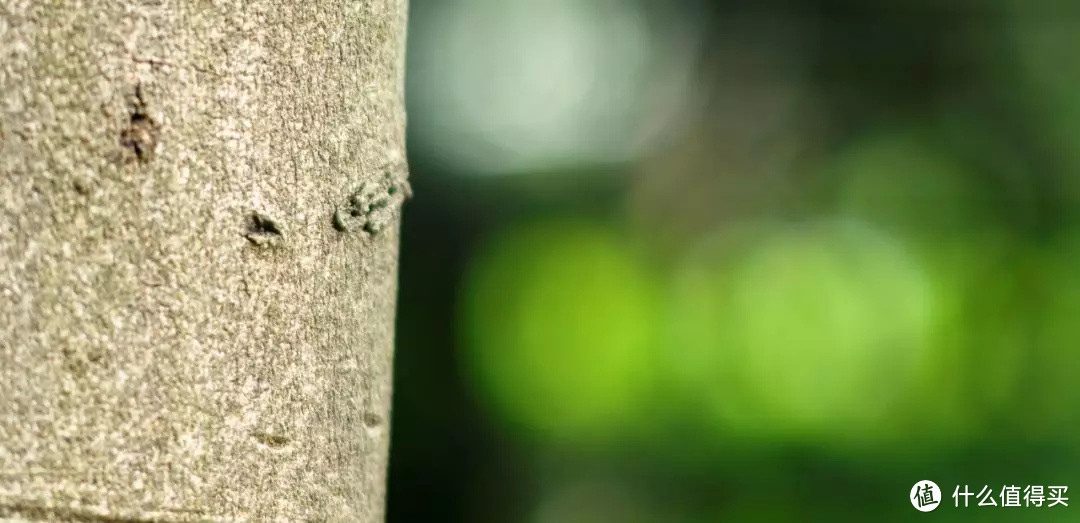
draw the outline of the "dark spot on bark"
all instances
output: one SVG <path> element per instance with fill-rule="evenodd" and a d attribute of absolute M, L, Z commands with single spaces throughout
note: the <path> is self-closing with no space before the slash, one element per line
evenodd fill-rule
<path fill-rule="evenodd" d="M 74 350 L 70 348 L 66 347 L 60 350 L 64 358 L 65 366 L 71 373 L 77 377 L 81 377 L 86 375 L 89 369 L 89 362 Z"/>
<path fill-rule="evenodd" d="M 247 229 L 244 237 L 249 240 L 252 244 L 260 246 L 273 245 L 281 241 L 283 234 L 281 226 L 274 220 L 260 213 L 254 212 L 249 215 L 248 220 Z"/>
<path fill-rule="evenodd" d="M 254 439 L 261 444 L 273 448 L 280 448 L 288 445 L 292 440 L 286 436 L 256 431 L 251 434 Z"/>
<path fill-rule="evenodd" d="M 152 161 L 158 143 L 159 125 L 148 115 L 147 104 L 142 91 L 141 84 L 136 84 L 134 96 L 129 105 L 129 124 L 121 133 L 120 144 L 131 153 L 127 157 L 144 164 Z"/>
<path fill-rule="evenodd" d="M 363 419 L 363 424 L 369 428 L 375 428 L 379 426 L 383 423 L 383 419 L 378 413 L 369 412 L 364 414 Z"/>
<path fill-rule="evenodd" d="M 85 196 L 90 194 L 92 189 L 90 182 L 82 178 L 75 178 L 72 182 L 72 186 L 75 191 L 81 195 Z"/>
<path fill-rule="evenodd" d="M 76 350 L 70 347 L 65 347 L 60 350 L 64 360 L 65 367 L 76 377 L 82 377 L 88 374 L 92 366 L 98 366 L 104 364 L 105 354 L 103 350 L 94 350 L 84 351 Z"/>
<path fill-rule="evenodd" d="M 256 213 L 252 213 L 251 218 L 252 222 L 253 232 L 269 234 L 281 235 L 282 231 L 279 225 L 273 220 L 267 216 Z"/>

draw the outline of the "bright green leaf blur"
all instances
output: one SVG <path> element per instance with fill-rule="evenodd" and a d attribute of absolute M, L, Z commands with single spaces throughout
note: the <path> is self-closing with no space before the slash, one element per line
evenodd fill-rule
<path fill-rule="evenodd" d="M 680 272 L 674 314 L 677 364 L 708 402 L 727 430 L 737 435 L 805 439 L 865 439 L 896 424 L 896 413 L 913 394 L 919 373 L 932 361 L 932 337 L 938 321 L 938 299 L 921 268 L 892 239 L 866 227 L 848 223 L 826 223 L 800 226 L 767 228 L 748 235 L 722 249 L 705 249 L 690 258 Z"/>
<path fill-rule="evenodd" d="M 653 369 L 651 348 L 654 342 L 656 309 L 654 283 L 620 239 L 608 230 L 589 224 L 558 221 L 515 228 L 494 239 L 477 259 L 466 281 L 460 314 L 470 370 L 476 375 L 480 393 L 494 403 L 506 418 L 522 428 L 547 436 L 590 439 L 625 430 L 647 403 Z"/>

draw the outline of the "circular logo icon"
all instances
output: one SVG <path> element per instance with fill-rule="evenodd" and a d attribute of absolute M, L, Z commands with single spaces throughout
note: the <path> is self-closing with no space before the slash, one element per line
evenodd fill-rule
<path fill-rule="evenodd" d="M 924 512 L 928 512 L 936 509 L 942 499 L 940 490 L 937 484 L 932 481 L 924 480 L 915 484 L 911 489 L 909 499 L 914 507 L 918 510 Z"/>

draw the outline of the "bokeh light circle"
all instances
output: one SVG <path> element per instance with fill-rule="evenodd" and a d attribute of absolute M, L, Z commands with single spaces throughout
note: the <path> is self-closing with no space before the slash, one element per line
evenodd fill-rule
<path fill-rule="evenodd" d="M 656 294 L 654 280 L 620 238 L 609 230 L 585 223 L 560 221 L 513 228 L 492 240 L 475 260 L 464 284 L 459 314 L 469 373 L 482 397 L 489 400 L 496 413 L 516 427 L 540 436 L 584 441 L 619 433 L 638 421 L 648 402 L 654 366 L 652 351 L 656 329 Z"/>
<path fill-rule="evenodd" d="M 528 172 L 593 163 L 622 162 L 637 156 L 669 135 L 685 119 L 689 102 L 695 98 L 692 83 L 700 29 L 685 11 L 649 10 L 637 0 L 597 0 L 586 2 L 571 0 L 463 0 L 439 3 L 411 13 L 409 84 L 410 124 L 412 149 L 435 157 L 455 171 L 467 174 L 502 174 Z"/>
<path fill-rule="evenodd" d="M 672 356 L 686 383 L 695 386 L 708 407 L 731 433 L 764 438 L 843 441 L 872 438 L 893 428 L 913 395 L 920 375 L 933 361 L 933 337 L 938 320 L 937 296 L 919 264 L 894 239 L 864 225 L 847 221 L 788 227 L 764 227 L 717 248 L 705 247 L 687 259 L 677 276 L 674 318 L 677 347 Z"/>

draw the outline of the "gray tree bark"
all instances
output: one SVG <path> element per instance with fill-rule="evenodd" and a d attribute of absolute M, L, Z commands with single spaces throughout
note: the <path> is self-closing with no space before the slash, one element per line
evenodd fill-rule
<path fill-rule="evenodd" d="M 403 64 L 406 0 L 130 0 L 124 1 L 0 0 L 0 517 L 32 520 L 125 521 L 311 520 L 374 521 L 383 519 L 400 204 L 407 193 L 404 149 Z"/>

